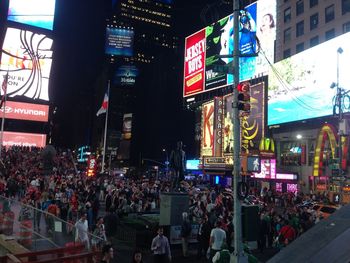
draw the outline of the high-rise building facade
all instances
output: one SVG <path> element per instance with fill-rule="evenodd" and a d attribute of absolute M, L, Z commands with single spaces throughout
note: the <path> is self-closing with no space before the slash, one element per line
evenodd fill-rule
<path fill-rule="evenodd" d="M 277 16 L 276 49 L 276 62 L 293 55 L 345 33 L 350 31 L 350 0 L 299 0 L 295 1 L 291 0 L 277 1 Z"/>
<path fill-rule="evenodd" d="M 172 63 L 178 44 L 178 39 L 173 32 L 173 3 L 169 0 L 122 0 L 116 2 L 112 13 L 107 19 L 107 38 L 106 43 L 116 40 L 119 51 L 115 51 L 114 47 L 107 52 L 108 76 L 111 81 L 109 130 L 113 133 L 121 135 L 118 148 L 117 159 L 139 165 L 139 156 L 150 148 L 142 138 L 156 135 L 151 130 L 151 124 L 147 121 L 153 113 L 159 111 L 156 107 L 164 107 L 160 105 L 164 92 L 170 85 L 169 76 L 174 76 Z M 123 134 L 125 123 L 125 115 L 132 120 L 132 127 L 131 134 L 126 141 Z"/>

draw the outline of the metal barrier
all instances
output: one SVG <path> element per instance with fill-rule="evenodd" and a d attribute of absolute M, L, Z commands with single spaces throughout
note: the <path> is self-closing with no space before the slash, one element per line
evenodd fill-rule
<path fill-rule="evenodd" d="M 0 246 L 4 247 L 10 253 L 15 255 L 27 250 L 34 251 L 38 251 L 50 249 L 65 248 L 67 245 L 74 246 L 81 244 L 76 242 L 76 232 L 75 221 L 66 221 L 54 215 L 24 203 L 18 202 L 17 200 L 0 195 L 0 206 L 4 207 L 0 213 Z M 96 242 L 103 241 L 100 237 L 87 233 L 91 245 L 92 238 Z M 87 244 L 83 250 L 87 252 L 93 251 L 92 246 Z M 6 248 L 7 244 L 11 239 L 11 246 Z"/>

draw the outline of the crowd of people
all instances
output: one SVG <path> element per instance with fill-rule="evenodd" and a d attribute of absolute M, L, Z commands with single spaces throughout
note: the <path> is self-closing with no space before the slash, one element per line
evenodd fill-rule
<path fill-rule="evenodd" d="M 45 220 L 46 230 L 49 234 L 53 229 L 53 221 L 47 216 L 42 215 L 42 211 L 53 215 L 68 223 L 63 230 L 69 233 L 75 227 L 76 239 L 82 241 L 87 246 L 102 247 L 110 237 L 116 233 L 116 226 L 119 218 L 129 213 L 141 213 L 154 211 L 160 208 L 160 193 L 171 191 L 171 182 L 151 180 L 144 178 L 139 179 L 107 175 L 103 175 L 96 177 L 89 177 L 82 171 L 77 171 L 71 152 L 58 150 L 52 161 L 52 172 L 44 174 L 41 150 L 37 148 L 19 147 L 11 147 L 3 155 L 0 171 L 0 194 L 12 198 L 16 198 L 25 204 L 29 204 L 37 208 L 31 218 L 35 218 L 35 230 L 40 232 L 41 220 Z M 199 224 L 197 254 L 199 258 L 206 256 L 211 259 L 218 260 L 216 254 L 224 249 L 232 252 L 234 248 L 234 229 L 233 196 L 231 190 L 220 186 L 204 185 L 203 181 L 194 180 L 181 183 L 181 191 L 189 193 L 190 203 L 190 212 L 183 215 L 183 223 L 181 233 L 183 244 L 183 256 L 188 257 L 188 240 L 191 234 L 188 224 Z M 249 193 L 259 200 L 258 239 L 258 247 L 262 253 L 266 247 L 275 246 L 279 249 L 287 245 L 322 219 L 322 215 L 306 207 L 297 207 L 305 200 L 317 199 L 323 197 L 290 193 L 278 193 L 271 189 L 263 189 L 259 191 L 251 189 Z M 105 201 L 105 211 L 101 213 L 100 203 Z M 24 208 L 20 216 L 29 217 Z M 160 250 L 152 244 L 152 252 Z M 94 235 L 87 236 L 83 233 L 90 233 Z"/>

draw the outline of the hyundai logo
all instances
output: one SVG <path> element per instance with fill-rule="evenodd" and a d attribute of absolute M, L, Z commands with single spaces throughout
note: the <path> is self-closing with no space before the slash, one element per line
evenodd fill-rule
<path fill-rule="evenodd" d="M 5 109 L 5 113 L 8 114 L 13 112 L 13 108 L 8 106 L 6 106 Z M 0 110 L 2 113 L 4 111 L 4 107 L 3 106 Z"/>

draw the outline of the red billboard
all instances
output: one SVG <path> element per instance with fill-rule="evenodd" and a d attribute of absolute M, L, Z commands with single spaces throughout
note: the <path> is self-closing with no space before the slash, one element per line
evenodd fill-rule
<path fill-rule="evenodd" d="M 15 132 L 4 132 L 3 135 L 3 144 L 5 147 L 16 146 L 37 147 L 38 147 L 42 148 L 46 146 L 46 134 L 25 133 Z"/>
<path fill-rule="evenodd" d="M 205 29 L 204 29 L 186 38 L 185 43 L 184 81 L 184 96 L 188 96 L 196 93 L 204 91 L 205 65 L 205 54 L 206 44 Z"/>
<path fill-rule="evenodd" d="M 8 101 L 6 102 L 5 113 L 5 118 L 8 119 L 12 119 L 25 120 L 32 121 L 47 122 L 48 120 L 49 110 L 49 106 L 48 105 L 36 104 L 17 102 L 12 101 Z M 4 107 L 3 106 L 0 110 L 2 112 L 4 111 Z"/>

